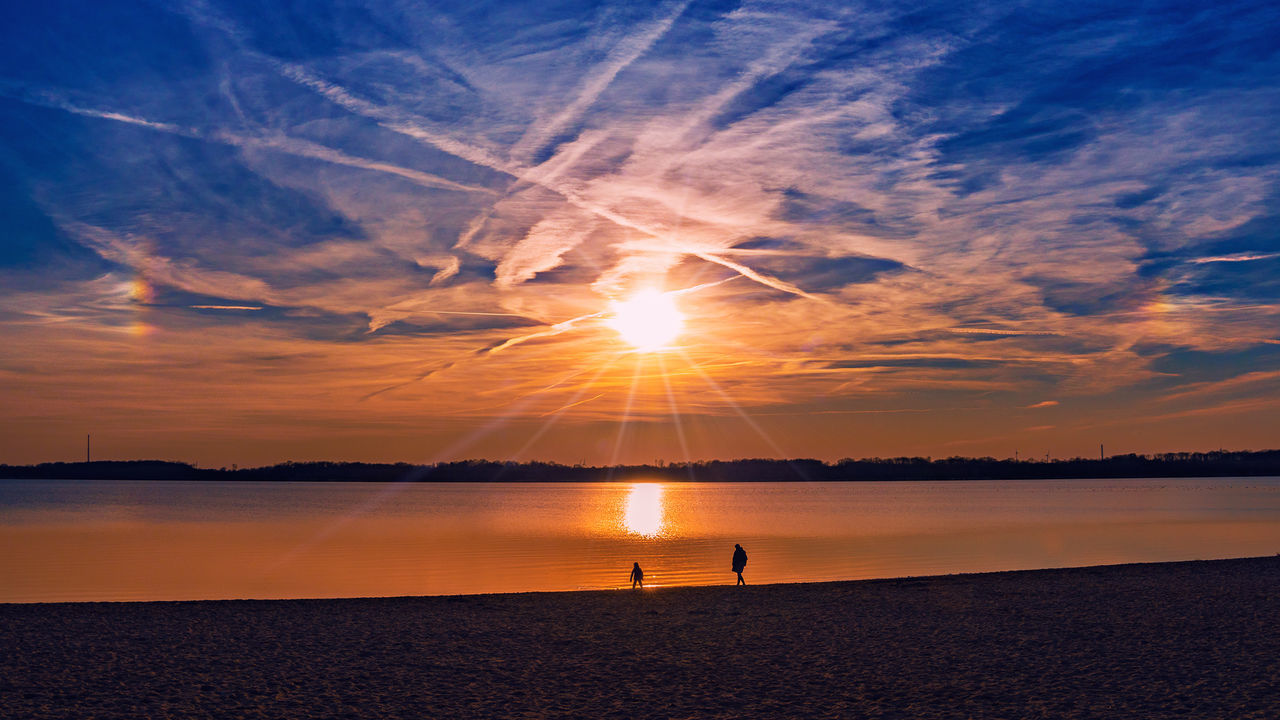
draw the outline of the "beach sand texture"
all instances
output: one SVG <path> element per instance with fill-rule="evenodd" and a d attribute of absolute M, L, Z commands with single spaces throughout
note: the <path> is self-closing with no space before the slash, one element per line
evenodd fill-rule
<path fill-rule="evenodd" d="M 9 718 L 477 718 L 612 717 L 669 718 L 1278 718 L 1280 710 L 1280 557 L 1123 566 L 837 583 L 383 599 L 0 605 L 0 714 Z"/>

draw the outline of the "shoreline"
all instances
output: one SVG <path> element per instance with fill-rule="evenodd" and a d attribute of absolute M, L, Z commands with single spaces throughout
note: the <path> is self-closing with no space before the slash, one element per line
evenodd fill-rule
<path fill-rule="evenodd" d="M 634 590 L 624 584 L 608 588 L 582 588 L 563 590 L 519 590 L 503 592 L 418 595 L 358 596 L 263 598 L 256 597 L 158 600 L 69 600 L 14 602 L 0 602 L 0 610 L 7 607 L 108 605 L 112 606 L 178 604 L 223 603 L 324 602 L 393 600 L 470 599 L 558 596 L 564 595 L 634 593 L 642 590 Z M 984 577 L 1072 571 L 1100 570 L 1114 568 L 1175 566 L 1237 561 L 1280 559 L 1280 551 L 1274 555 L 1140 562 L 950 573 L 930 575 L 912 575 L 842 580 L 801 581 L 749 584 L 750 588 L 780 588 L 838 586 L 854 584 L 897 583 L 907 581 L 927 581 L 960 578 L 980 579 Z M 733 581 L 720 584 L 696 585 L 647 585 L 642 592 L 653 593 L 700 589 L 735 588 Z"/>
<path fill-rule="evenodd" d="M 1280 555 L 1255 558 L 1151 563 L 870 580 L 745 586 L 689 586 L 640 591 L 580 591 L 388 598 L 12 604 L 0 606 L 0 690 L 9 718 L 86 717 L 490 717 L 907 718 L 1280 717 L 1275 658 L 1280 657 Z"/>
<path fill-rule="evenodd" d="M 262 467 L 199 467 L 185 462 L 154 460 L 107 460 L 16 465 L 0 464 L 0 479 L 129 479 L 213 481 L 398 482 L 577 482 L 688 481 L 696 482 L 929 481 L 1035 479 L 1106 479 L 1204 477 L 1280 477 L 1280 449 L 1260 450 L 1161 453 L 1152 455 L 1127 454 L 1085 458 L 1032 459 L 980 457 L 946 457 L 846 458 L 832 462 L 809 458 L 754 458 L 608 466 L 570 465 L 545 461 L 514 463 L 474 459 L 423 464 L 340 461 L 287 462 Z"/>

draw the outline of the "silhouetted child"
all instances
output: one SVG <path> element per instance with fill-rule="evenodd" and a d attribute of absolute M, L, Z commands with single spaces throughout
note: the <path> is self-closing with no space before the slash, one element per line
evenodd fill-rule
<path fill-rule="evenodd" d="M 737 585 L 745 585 L 745 581 L 742 575 L 744 569 L 747 562 L 747 555 L 740 544 L 735 544 L 735 549 L 732 559 L 732 568 L 733 572 L 737 573 Z"/>
<path fill-rule="evenodd" d="M 632 582 L 633 590 L 637 587 L 643 588 L 643 580 L 644 574 L 637 561 L 634 565 L 629 578 Z"/>

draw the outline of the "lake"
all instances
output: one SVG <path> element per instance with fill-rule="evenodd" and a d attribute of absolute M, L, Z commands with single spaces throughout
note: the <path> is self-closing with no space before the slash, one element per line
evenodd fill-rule
<path fill-rule="evenodd" d="M 1257 556 L 1280 553 L 1280 478 L 818 483 L 712 483 L 524 484 L 298 483 L 0 480 L 0 602 L 388 596 L 617 588 L 624 586 L 633 561 L 641 563 L 650 586 L 733 583 L 730 561 L 734 543 L 741 543 L 749 555 L 747 583 L 820 581 L 1137 562 Z"/>

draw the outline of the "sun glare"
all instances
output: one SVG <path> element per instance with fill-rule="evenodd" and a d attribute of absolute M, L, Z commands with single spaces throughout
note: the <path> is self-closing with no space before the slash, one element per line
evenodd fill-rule
<path fill-rule="evenodd" d="M 623 339 L 640 351 L 651 351 L 663 348 L 676 338 L 683 327 L 683 317 L 671 296 L 654 290 L 645 290 L 628 299 L 614 304 L 614 316 L 607 323 L 620 334 Z"/>
<path fill-rule="evenodd" d="M 623 522 L 624 527 L 628 533 L 648 538 L 658 537 L 664 533 L 665 525 L 663 502 L 663 486 L 659 484 L 640 483 L 632 485 L 626 501 Z"/>

